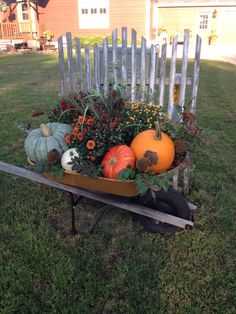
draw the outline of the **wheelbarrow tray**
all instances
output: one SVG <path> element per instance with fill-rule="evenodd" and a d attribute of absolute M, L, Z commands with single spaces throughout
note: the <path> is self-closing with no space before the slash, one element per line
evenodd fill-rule
<path fill-rule="evenodd" d="M 57 179 L 52 176 L 50 172 L 45 172 L 44 175 L 49 179 L 57 181 L 57 182 L 89 190 L 93 191 L 129 197 L 134 197 L 139 194 L 136 188 L 135 180 L 130 180 L 124 181 L 111 179 L 100 177 L 95 178 L 84 175 L 77 173 L 66 171 L 64 171 L 64 177 L 61 179 Z"/>
<path fill-rule="evenodd" d="M 98 178 L 91 177 L 77 173 L 68 171 L 64 171 L 64 177 L 60 179 L 53 177 L 50 172 L 45 172 L 44 175 L 49 179 L 57 181 L 57 182 L 89 190 L 102 193 L 110 194 L 127 197 L 134 197 L 140 195 L 136 187 L 136 184 L 134 180 L 128 180 L 124 181 L 112 179 L 101 177 L 96 177 Z M 171 173 L 173 176 L 173 186 L 175 189 L 175 181 L 174 177 L 179 174 L 180 169 L 184 165 L 180 164 L 180 165 L 162 174 L 157 176 L 163 176 Z"/>

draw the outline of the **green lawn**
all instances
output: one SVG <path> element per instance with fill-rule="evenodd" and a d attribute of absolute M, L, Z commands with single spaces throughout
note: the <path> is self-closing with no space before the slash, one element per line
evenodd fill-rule
<path fill-rule="evenodd" d="M 0 234 L 1 240 L 0 280 L 1 286 L 0 293 L 1 313 L 135 313 L 171 313 L 220 313 L 236 313 L 236 274 L 235 269 L 236 243 L 235 239 L 236 223 L 235 215 L 236 205 L 236 66 L 221 62 L 201 61 L 198 103 L 198 119 L 201 132 L 199 141 L 195 144 L 193 156 L 194 173 L 191 183 L 191 192 L 187 199 L 199 206 L 196 216 L 196 228 L 190 231 L 183 231 L 171 236 L 160 236 L 145 232 L 135 217 L 125 211 L 112 209 L 97 227 L 94 234 L 88 234 L 89 227 L 103 205 L 89 200 L 83 200 L 76 211 L 79 236 L 73 238 L 69 234 L 69 213 L 66 195 L 53 189 L 16 177 L 2 173 L 0 178 L 1 188 Z M 60 87 L 57 55 L 5 56 L 1 55 L 0 60 L 0 137 L 1 141 L 0 160 L 21 166 L 27 166 L 24 148 L 25 136 L 16 126 L 30 122 L 35 128 L 43 121 L 47 121 L 47 112 L 55 103 Z M 46 114 L 35 118 L 31 117 L 32 112 L 39 109 Z"/>

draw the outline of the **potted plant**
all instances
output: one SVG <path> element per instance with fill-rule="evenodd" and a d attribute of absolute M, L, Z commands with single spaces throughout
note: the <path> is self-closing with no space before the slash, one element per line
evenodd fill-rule
<path fill-rule="evenodd" d="M 214 30 L 212 30 L 210 35 L 208 37 L 208 44 L 211 45 L 211 43 L 216 41 L 218 37 L 218 36 Z"/>
<path fill-rule="evenodd" d="M 167 29 L 164 27 L 162 26 L 158 28 L 158 35 L 160 39 L 161 43 L 166 43 L 167 38 L 168 36 Z"/>
<path fill-rule="evenodd" d="M 8 8 L 8 6 L 6 2 L 7 1 L 0 0 L 0 9 L 2 12 L 6 12 Z"/>
<path fill-rule="evenodd" d="M 47 31 L 43 32 L 43 36 L 47 41 L 51 42 L 51 41 L 54 36 L 54 35 L 51 30 L 45 30 Z"/>

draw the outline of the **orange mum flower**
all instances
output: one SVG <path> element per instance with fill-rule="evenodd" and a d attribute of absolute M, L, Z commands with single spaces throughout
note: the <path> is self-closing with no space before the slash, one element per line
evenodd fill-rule
<path fill-rule="evenodd" d="M 79 140 L 80 141 L 84 140 L 83 139 L 83 135 L 80 131 L 80 134 L 79 132 L 77 137 Z"/>
<path fill-rule="evenodd" d="M 93 150 L 95 146 L 95 142 L 93 140 L 89 140 L 87 143 L 86 147 L 90 150 Z"/>
<path fill-rule="evenodd" d="M 73 135 L 74 137 L 78 137 L 79 132 L 77 127 L 75 127 L 73 131 Z"/>
<path fill-rule="evenodd" d="M 66 135 L 65 138 L 65 140 L 67 144 L 71 144 L 71 135 Z"/>
<path fill-rule="evenodd" d="M 85 119 L 83 115 L 82 117 L 81 114 L 78 118 L 78 122 L 80 125 L 84 123 Z"/>

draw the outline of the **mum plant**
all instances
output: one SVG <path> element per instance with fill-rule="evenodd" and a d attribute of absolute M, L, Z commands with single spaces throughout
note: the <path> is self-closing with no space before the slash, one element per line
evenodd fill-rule
<path fill-rule="evenodd" d="M 46 40 L 51 41 L 54 36 L 53 32 L 51 30 L 47 30 L 43 32 L 43 36 Z"/>

